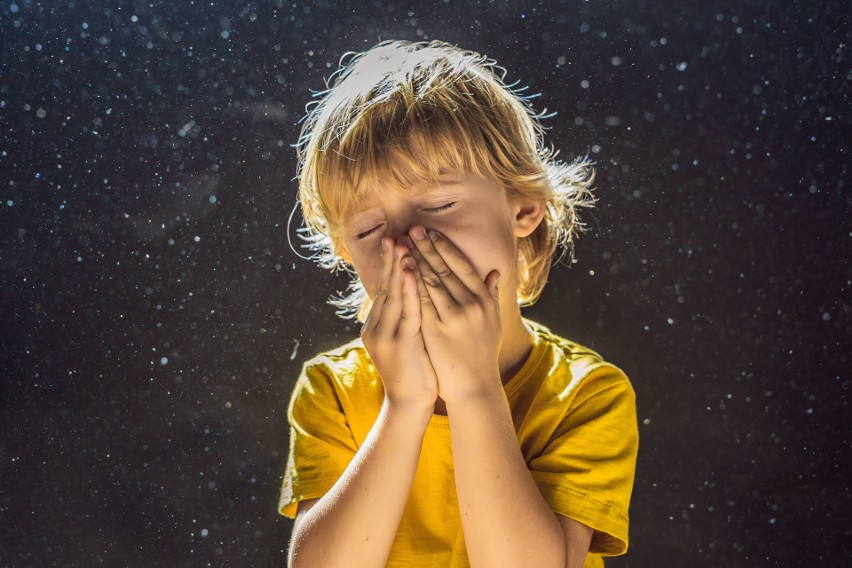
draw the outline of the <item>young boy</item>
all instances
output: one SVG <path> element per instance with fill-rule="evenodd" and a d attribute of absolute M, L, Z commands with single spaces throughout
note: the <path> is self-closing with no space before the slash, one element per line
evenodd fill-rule
<path fill-rule="evenodd" d="M 538 117 L 503 81 L 493 61 L 443 43 L 385 42 L 343 63 L 334 84 L 308 114 L 300 144 L 300 200 L 317 257 L 324 266 L 355 271 L 350 295 L 337 301 L 344 315 L 357 313 L 364 323 L 359 339 L 310 360 L 304 367 L 290 402 L 291 447 L 278 509 L 295 520 L 289 558 L 291 566 L 579 567 L 602 566 L 601 556 L 625 553 L 628 540 L 628 507 L 633 483 L 638 440 L 634 390 L 625 374 L 593 352 L 521 317 L 520 305 L 532 303 L 542 291 L 556 249 L 569 249 L 578 226 L 577 208 L 591 204 L 591 169 L 585 160 L 563 165 L 544 149 Z"/>

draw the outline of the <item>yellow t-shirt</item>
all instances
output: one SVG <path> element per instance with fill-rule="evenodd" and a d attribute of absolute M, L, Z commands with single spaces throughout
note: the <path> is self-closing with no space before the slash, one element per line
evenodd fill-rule
<path fill-rule="evenodd" d="M 638 444 L 635 393 L 625 373 L 603 360 L 596 352 L 555 335 L 541 325 L 525 319 L 527 326 L 535 332 L 534 348 L 524 366 L 503 386 L 511 408 L 521 450 L 534 480 L 552 510 L 594 528 L 585 568 L 604 566 L 601 557 L 623 554 L 628 547 L 628 508 L 633 485 Z M 384 398 L 382 383 L 360 339 L 307 361 L 297 383 L 289 405 L 290 451 L 278 507 L 282 516 L 295 517 L 298 501 L 321 497 L 334 485 L 366 438 L 377 417 Z M 455 485 L 448 416 L 433 415 L 426 429 L 416 475 L 387 566 L 392 567 L 429 566 L 451 568 L 468 566 Z"/>

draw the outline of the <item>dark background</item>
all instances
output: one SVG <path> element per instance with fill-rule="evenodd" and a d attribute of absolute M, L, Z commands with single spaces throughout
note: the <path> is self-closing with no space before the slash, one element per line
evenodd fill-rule
<path fill-rule="evenodd" d="M 577 263 L 556 268 L 544 296 L 525 314 L 596 350 L 628 371 L 637 392 L 641 442 L 631 513 L 630 552 L 607 566 L 842 566 L 850 558 L 850 287 L 849 158 L 850 14 L 847 3 L 760 1 L 461 3 L 315 2 L 6 2 L 0 3 L 0 300 L 0 566 L 284 566 L 291 524 L 275 512 L 287 451 L 286 403 L 302 360 L 355 335 L 357 327 L 336 318 L 325 300 L 346 282 L 298 258 L 288 246 L 287 218 L 294 204 L 294 150 L 304 106 L 347 50 L 362 50 L 385 38 L 443 39 L 492 56 L 557 116 L 546 121 L 549 139 L 566 160 L 587 152 L 598 162 L 597 207 L 577 245 Z"/>

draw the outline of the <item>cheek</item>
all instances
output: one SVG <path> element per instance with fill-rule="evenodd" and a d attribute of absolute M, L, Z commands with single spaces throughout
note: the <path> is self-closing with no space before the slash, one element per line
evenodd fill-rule
<path fill-rule="evenodd" d="M 376 293 L 379 280 L 381 276 L 382 266 L 382 261 L 379 250 L 371 254 L 365 251 L 353 252 L 352 257 L 352 263 L 356 271 L 370 298 L 374 298 Z"/>
<path fill-rule="evenodd" d="M 483 280 L 492 270 L 497 269 L 504 275 L 516 270 L 515 253 L 515 244 L 513 236 L 504 230 L 498 230 L 494 227 L 475 227 L 446 230 L 444 233 L 453 244 L 464 254 Z"/>

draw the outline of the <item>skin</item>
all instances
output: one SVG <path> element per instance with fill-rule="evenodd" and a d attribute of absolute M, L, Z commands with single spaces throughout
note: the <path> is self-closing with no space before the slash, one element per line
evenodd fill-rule
<path fill-rule="evenodd" d="M 432 412 L 446 413 L 450 420 L 456 484 L 466 544 L 472 566 L 526 566 L 582 567 L 592 535 L 592 528 L 552 512 L 536 487 L 519 448 L 503 386 L 526 361 L 534 339 L 523 323 L 515 295 L 517 287 L 517 241 L 533 232 L 544 216 L 544 203 L 526 198 L 510 198 L 495 181 L 467 175 L 405 193 L 393 192 L 368 200 L 347 220 L 344 253 L 355 268 L 374 304 L 361 332 L 364 344 L 385 385 L 385 401 L 372 431 L 336 485 L 322 499 L 300 502 L 290 552 L 290 566 L 385 566 L 415 472 L 425 429 Z"/>

